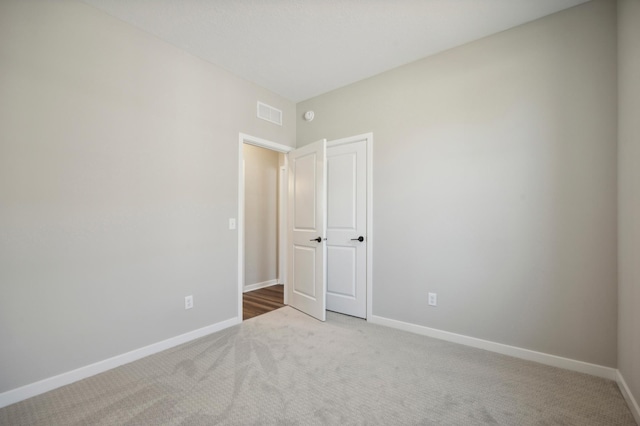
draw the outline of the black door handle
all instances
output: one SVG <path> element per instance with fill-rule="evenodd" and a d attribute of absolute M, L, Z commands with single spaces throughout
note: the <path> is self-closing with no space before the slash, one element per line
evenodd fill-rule
<path fill-rule="evenodd" d="M 311 241 L 315 241 L 319 243 L 323 240 L 322 239 L 320 236 L 314 239 L 309 240 Z"/>
<path fill-rule="evenodd" d="M 359 238 L 351 239 L 351 241 L 357 241 L 362 242 L 364 241 L 364 237 L 362 236 L 357 237 Z"/>

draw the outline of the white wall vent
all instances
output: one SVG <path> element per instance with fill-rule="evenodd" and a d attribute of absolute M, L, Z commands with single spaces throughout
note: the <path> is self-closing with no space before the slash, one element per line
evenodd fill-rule
<path fill-rule="evenodd" d="M 258 118 L 260 118 L 275 124 L 282 126 L 282 111 L 273 107 L 258 101 L 257 104 L 257 114 Z"/>

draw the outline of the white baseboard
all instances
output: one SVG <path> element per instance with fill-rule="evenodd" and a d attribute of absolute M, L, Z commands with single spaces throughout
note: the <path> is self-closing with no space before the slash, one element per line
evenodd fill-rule
<path fill-rule="evenodd" d="M 236 317 L 214 324 L 171 338 L 110 358 L 24 386 L 6 392 L 0 393 L 0 408 L 75 382 L 159 352 L 233 326 L 242 322 L 240 318 Z"/>
<path fill-rule="evenodd" d="M 453 333 L 418 325 L 373 315 L 368 318 L 369 322 L 439 339 L 482 349 L 539 363 L 551 366 L 588 374 L 612 380 L 617 380 L 617 369 L 612 368 L 548 354 L 489 341 Z"/>
<path fill-rule="evenodd" d="M 632 413 L 637 424 L 640 425 L 640 407 L 630 390 L 620 371 L 618 369 L 617 374 L 617 382 L 622 394 L 628 405 L 630 410 Z"/>
<path fill-rule="evenodd" d="M 245 285 L 243 289 L 243 293 L 244 293 L 267 287 L 268 287 L 279 284 L 277 279 L 273 279 L 266 281 L 262 282 L 253 284 Z"/>
<path fill-rule="evenodd" d="M 636 421 L 640 426 L 640 408 L 620 372 L 616 369 L 520 348 L 448 332 L 427 327 L 372 315 L 368 317 L 369 322 L 397 329 L 486 350 L 527 360 L 609 379 L 616 381 Z M 159 342 L 49 378 L 5 392 L 0 394 L 0 408 L 75 382 L 176 346 L 241 323 L 241 319 L 237 317 L 214 324 Z"/>

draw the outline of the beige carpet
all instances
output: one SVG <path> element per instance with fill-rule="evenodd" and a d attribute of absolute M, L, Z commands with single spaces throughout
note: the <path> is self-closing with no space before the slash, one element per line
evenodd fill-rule
<path fill-rule="evenodd" d="M 633 418 L 614 382 L 370 324 L 362 320 L 330 313 L 326 323 L 320 323 L 288 307 L 246 321 L 240 325 L 13 405 L 0 409 L 0 424 L 5 425 L 179 425 L 269 425 L 359 424 L 410 425 L 635 425 Z"/>

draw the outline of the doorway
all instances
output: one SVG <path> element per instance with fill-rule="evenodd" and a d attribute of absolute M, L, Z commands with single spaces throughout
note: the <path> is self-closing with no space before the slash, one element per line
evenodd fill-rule
<path fill-rule="evenodd" d="M 293 149 L 290 147 L 241 133 L 239 137 L 239 177 L 238 200 L 238 320 L 258 315 L 286 304 L 286 296 L 278 296 L 285 293 L 282 287 L 286 280 L 285 254 L 286 250 L 286 173 L 287 159 L 285 154 Z M 246 302 L 247 309 L 243 309 Z"/>

